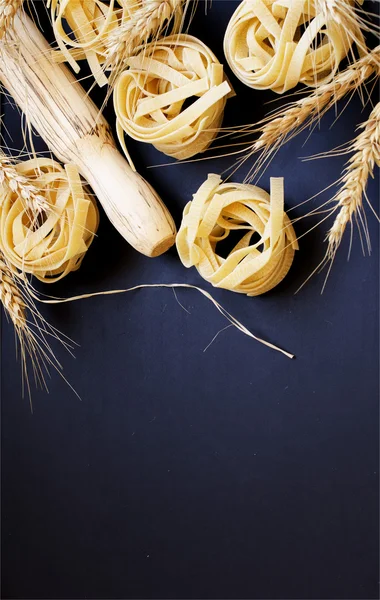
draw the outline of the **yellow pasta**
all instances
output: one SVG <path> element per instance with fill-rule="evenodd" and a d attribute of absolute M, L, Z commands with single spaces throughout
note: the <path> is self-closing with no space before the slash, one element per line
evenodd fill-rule
<path fill-rule="evenodd" d="M 219 130 L 227 97 L 231 92 L 230 86 L 225 79 L 222 65 L 206 45 L 193 36 L 181 34 L 167 37 L 157 42 L 150 44 L 139 54 L 126 60 L 129 68 L 120 75 L 114 90 L 114 101 L 119 139 L 123 145 L 123 131 L 136 140 L 152 144 L 163 153 L 178 159 L 185 159 L 205 150 L 212 142 Z"/>
<path fill-rule="evenodd" d="M 229 65 L 237 77 L 248 86 L 257 89 L 270 89 L 278 93 L 283 93 L 293 88 L 300 82 L 309 86 L 314 86 L 331 81 L 341 61 L 350 50 L 351 42 L 343 25 L 328 17 L 326 11 L 318 10 L 316 0 L 243 0 L 234 13 L 227 27 L 224 42 L 225 55 Z"/>
<path fill-rule="evenodd" d="M 0 249 L 7 261 L 23 272 L 32 274 L 45 283 L 54 282 L 62 278 L 70 272 L 78 269 L 93 239 L 98 226 L 98 211 L 94 199 L 84 191 L 76 166 L 66 165 L 64 169 L 55 161 L 43 158 L 17 163 L 16 169 L 20 177 L 32 183 L 34 188 L 40 190 L 40 195 L 34 197 L 33 204 L 28 195 L 28 189 L 25 185 L 21 194 L 16 181 L 14 186 L 2 186 L 0 190 Z"/>
<path fill-rule="evenodd" d="M 293 260 L 294 252 L 298 247 L 297 239 L 292 225 L 284 210 L 283 178 L 271 178 L 271 194 L 253 185 L 230 183 L 223 183 L 218 175 L 211 174 L 184 209 L 183 219 L 176 241 L 177 249 L 182 263 L 187 267 L 195 266 L 202 277 L 215 287 L 223 288 L 250 296 L 257 296 L 274 288 L 287 275 Z M 218 243 L 227 238 L 233 230 L 242 231 L 242 237 L 225 259 L 218 254 Z M 257 241 L 251 238 L 258 237 Z"/>
<path fill-rule="evenodd" d="M 120 20 L 127 18 L 136 4 L 135 0 L 128 0 L 124 3 L 125 7 L 124 12 L 115 4 L 115 0 L 110 0 L 108 5 L 100 0 L 51 0 L 50 4 L 52 21 L 55 38 L 59 47 L 59 51 L 54 52 L 53 56 L 56 62 L 68 62 L 75 72 L 79 72 L 80 68 L 77 61 L 87 59 L 89 65 L 93 75 L 99 86 L 107 85 L 107 78 L 103 71 L 102 66 L 106 59 L 106 43 L 110 32 L 117 27 Z M 65 21 L 72 31 L 72 35 L 68 35 L 65 29 Z"/>

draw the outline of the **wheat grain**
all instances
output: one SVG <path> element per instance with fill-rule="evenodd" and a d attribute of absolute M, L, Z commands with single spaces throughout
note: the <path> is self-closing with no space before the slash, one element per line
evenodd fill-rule
<path fill-rule="evenodd" d="M 179 23 L 181 19 L 183 0 L 145 0 L 142 4 L 136 11 L 132 13 L 131 18 L 120 24 L 120 26 L 111 31 L 106 42 L 107 51 L 105 64 L 104 66 L 105 70 L 111 70 L 110 83 L 115 81 L 127 58 L 133 54 L 136 49 L 146 42 L 157 38 L 171 26 L 171 32 L 177 32 Z"/>
<path fill-rule="evenodd" d="M 23 0 L 0 0 L 0 41 L 7 32 L 12 23 L 14 17 L 19 9 L 23 5 Z"/>
<path fill-rule="evenodd" d="M 363 209 L 363 200 L 369 176 L 373 177 L 374 165 L 380 166 L 380 103 L 377 103 L 366 122 L 360 126 L 361 131 L 352 143 L 352 152 L 354 153 L 348 162 L 341 180 L 341 187 L 333 199 L 336 204 L 337 215 L 333 224 L 327 235 L 328 246 L 327 253 L 327 259 L 333 259 L 340 244 L 347 226 L 352 221 L 353 215 L 357 216 Z"/>
<path fill-rule="evenodd" d="M 33 217 L 36 217 L 44 211 L 49 210 L 49 205 L 47 201 L 40 192 L 39 188 L 34 185 L 32 181 L 17 172 L 17 166 L 11 162 L 12 160 L 0 151 L 0 185 L 7 185 L 11 191 L 19 195 L 23 202 L 31 212 Z"/>

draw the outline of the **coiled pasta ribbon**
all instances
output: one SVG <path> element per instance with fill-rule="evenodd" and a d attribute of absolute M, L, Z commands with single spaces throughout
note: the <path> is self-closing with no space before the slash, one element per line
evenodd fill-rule
<path fill-rule="evenodd" d="M 294 251 L 299 248 L 292 224 L 284 211 L 283 178 L 271 178 L 271 195 L 256 186 L 236 183 L 222 183 L 220 176 L 211 174 L 184 209 L 183 219 L 176 241 L 177 249 L 182 263 L 187 267 L 195 266 L 202 277 L 214 286 L 253 296 L 260 295 L 274 288 L 287 274 L 293 261 Z M 243 234 L 240 240 L 231 251 L 226 259 L 217 254 L 218 243 L 227 238 L 233 230 L 241 230 Z M 257 233 L 258 241 L 252 239 Z"/>
<path fill-rule="evenodd" d="M 103 72 L 102 65 L 106 58 L 106 43 L 109 33 L 118 26 L 120 20 L 127 17 L 136 5 L 136 0 L 124 0 L 125 9 L 124 10 L 125 15 L 123 18 L 123 10 L 118 7 L 113 0 L 106 4 L 100 0 L 51 0 L 50 4 L 52 21 L 55 38 L 60 50 L 53 53 L 54 61 L 59 62 L 68 62 L 77 74 L 80 69 L 78 61 L 87 59 L 92 73 L 98 84 L 102 86 L 107 84 L 107 78 Z M 73 33 L 68 35 L 65 25 L 66 21 Z"/>
<path fill-rule="evenodd" d="M 293 88 L 300 82 L 310 86 L 315 86 L 331 80 L 338 68 L 340 62 L 348 53 L 351 43 L 343 25 L 328 18 L 326 11 L 316 10 L 316 3 L 312 0 L 243 0 L 234 13 L 228 25 L 224 40 L 224 50 L 227 61 L 236 76 L 248 86 L 257 89 L 270 89 L 278 93 L 282 93 Z"/>
<path fill-rule="evenodd" d="M 206 45 L 193 36 L 182 34 L 168 37 L 149 45 L 139 54 L 127 60 L 129 68 L 121 74 L 116 84 L 114 94 L 114 104 L 117 117 L 117 129 L 120 142 L 124 141 L 123 131 L 136 140 L 152 144 L 163 153 L 178 159 L 185 159 L 205 150 L 218 133 L 222 120 L 227 96 L 231 93 L 230 84 L 225 80 L 222 65 Z"/>
<path fill-rule="evenodd" d="M 32 274 L 43 282 L 55 282 L 69 273 L 78 269 L 93 239 L 98 226 L 98 211 L 94 200 L 83 188 L 76 166 L 66 165 L 64 169 L 55 161 L 43 158 L 37 158 L 16 164 L 16 169 L 21 177 L 27 177 L 40 192 L 40 197 L 45 200 L 41 206 L 33 206 L 18 192 L 3 186 L 0 191 L 0 250 L 11 264 L 23 272 Z"/>

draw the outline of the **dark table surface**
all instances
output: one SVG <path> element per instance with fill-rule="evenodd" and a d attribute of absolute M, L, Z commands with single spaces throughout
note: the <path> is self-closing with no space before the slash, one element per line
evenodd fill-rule
<path fill-rule="evenodd" d="M 349 263 L 347 235 L 338 254 L 326 290 L 321 294 L 324 275 L 315 276 L 298 295 L 294 293 L 323 256 L 326 223 L 302 239 L 291 273 L 279 287 L 263 297 L 249 298 L 221 290 L 212 290 L 213 296 L 255 333 L 297 354 L 293 361 L 257 343 L 230 327 L 204 352 L 205 347 L 226 323 L 213 306 L 197 292 L 186 290 L 176 292 L 187 313 L 179 306 L 171 290 L 155 289 L 40 308 L 49 321 L 78 343 L 75 360 L 55 345 L 66 376 L 81 397 L 81 402 L 55 372 L 49 383 L 50 394 L 33 390 L 33 415 L 27 397 L 22 399 L 20 365 L 16 362 L 13 328 L 2 319 L 2 598 L 378 598 L 379 284 L 378 228 L 375 219 L 369 214 L 373 254 L 363 258 L 357 230 Z M 99 234 L 79 271 L 47 291 L 64 296 L 154 282 L 186 282 L 210 289 L 193 270 L 183 268 L 174 249 L 153 260 L 137 254 L 115 231 L 102 213 Z M 287 207 L 295 206 L 339 178 L 345 157 L 301 163 L 300 157 L 325 151 L 353 138 L 355 126 L 369 115 L 356 96 L 331 129 L 335 114 L 327 115 L 309 139 L 305 132 L 282 149 L 260 182 L 268 190 L 270 176 L 285 176 Z M 220 172 L 232 163 L 230 158 L 151 169 L 146 167 L 168 162 L 164 156 L 147 146 L 129 141 L 129 149 L 138 168 L 159 191 L 179 224 L 184 206 L 209 172 Z M 225 124 L 254 122 L 265 114 L 276 95 L 247 89 L 230 75 L 238 95 L 227 104 Z M 205 17 L 202 2 L 190 31 L 209 45 L 222 60 L 222 34 L 237 2 L 215 2 Z M 19 114 L 7 104 L 3 109 L 12 147 L 21 148 Z M 370 181 L 368 196 L 378 209 L 378 182 Z M 316 220 L 300 220 L 296 231 L 301 236 Z M 311 208 L 329 198 L 325 193 L 310 204 Z M 298 217 L 308 211 L 302 206 L 292 213 Z M 114 119 L 111 107 L 105 112 L 112 123 Z M 243 170 L 235 175 L 236 181 L 243 179 Z"/>

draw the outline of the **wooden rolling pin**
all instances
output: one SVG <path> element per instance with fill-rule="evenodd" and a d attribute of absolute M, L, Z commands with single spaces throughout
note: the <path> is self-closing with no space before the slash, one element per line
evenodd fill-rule
<path fill-rule="evenodd" d="M 53 62 L 50 57 L 51 47 L 29 17 L 20 12 L 14 21 L 11 31 L 7 31 L 6 39 L 0 42 L 0 80 L 8 90 L 34 127 L 59 160 L 66 163 L 74 162 L 82 175 L 91 186 L 112 223 L 129 243 L 140 252 L 151 257 L 160 255 L 173 245 L 176 231 L 172 217 L 160 198 L 148 183 L 132 169 L 117 149 L 108 124 L 67 67 Z"/>

